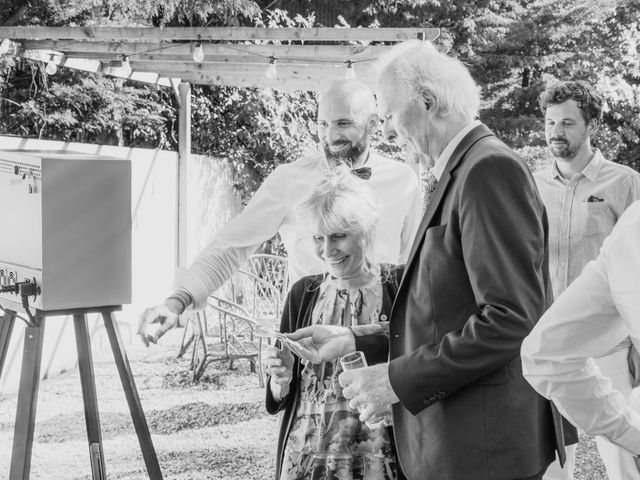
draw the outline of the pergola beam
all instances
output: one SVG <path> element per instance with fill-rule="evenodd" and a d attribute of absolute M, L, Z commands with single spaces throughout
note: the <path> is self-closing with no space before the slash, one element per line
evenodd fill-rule
<path fill-rule="evenodd" d="M 162 68 L 162 72 L 171 74 L 182 73 L 216 73 L 220 72 L 246 74 L 257 74 L 263 77 L 267 66 L 267 62 L 257 63 L 251 63 L 235 64 L 207 62 L 198 63 L 194 62 L 174 62 L 166 64 Z M 330 75 L 336 73 L 344 78 L 346 67 L 342 65 L 337 66 L 329 64 L 325 65 L 291 64 L 285 64 L 283 65 L 277 64 L 277 72 L 279 76 L 319 76 Z M 159 68 L 158 62 L 138 61 L 130 61 L 131 68 L 135 71 L 148 72 L 157 72 Z M 356 65 L 356 71 L 373 71 L 371 66 Z"/>
<path fill-rule="evenodd" d="M 326 88 L 328 79 L 314 77 L 310 78 L 281 78 L 269 79 L 263 76 L 232 74 L 193 74 L 184 76 L 183 81 L 201 85 L 229 86 L 243 88 L 269 88 L 284 91 L 321 91 Z"/>
<path fill-rule="evenodd" d="M 227 58 L 229 62 L 241 62 L 241 59 L 255 60 L 276 56 L 279 62 L 302 62 L 310 60 L 343 62 L 349 59 L 356 61 L 373 60 L 378 58 L 392 47 L 388 45 L 367 46 L 363 45 L 268 45 L 218 44 L 202 43 L 205 60 Z M 25 49 L 63 51 L 69 56 L 85 56 L 85 58 L 116 59 L 125 54 L 134 59 L 173 60 L 192 55 L 193 43 L 147 42 L 143 43 L 72 41 L 46 40 L 26 40 L 21 42 Z"/>
<path fill-rule="evenodd" d="M 10 38 L 14 40 L 30 40 L 34 39 L 51 40 L 99 40 L 132 42 L 132 40 L 188 40 L 195 41 L 199 39 L 203 41 L 303 41 L 383 41 L 395 42 L 419 38 L 434 40 L 439 35 L 439 29 L 429 28 L 278 28 L 240 27 L 175 27 L 159 28 L 137 27 L 23 27 L 1 26 L 0 31 L 0 38 Z"/>
<path fill-rule="evenodd" d="M 52 60 L 56 65 L 92 73 L 101 72 L 108 75 L 124 79 L 165 86 L 170 86 L 171 84 L 166 75 L 161 75 L 156 72 L 139 72 L 127 71 L 122 68 L 104 66 L 100 61 L 96 60 L 81 58 L 69 58 L 56 52 L 37 50 L 27 50 L 22 53 L 23 57 L 28 59 L 47 63 Z"/>
<path fill-rule="evenodd" d="M 173 27 L 169 28 L 117 27 L 22 27 L 0 26 L 0 38 L 11 39 L 13 45 L 21 45 L 15 54 L 47 63 L 51 58 L 58 65 L 156 84 L 171 85 L 170 78 L 211 85 L 232 85 L 237 80 L 237 86 L 274 88 L 285 90 L 323 90 L 329 82 L 344 77 L 347 65 L 351 62 L 358 78 L 369 84 L 373 81 L 372 65 L 396 42 L 414 38 L 433 40 L 439 36 L 439 29 L 427 28 L 326 28 Z M 266 66 L 273 57 L 277 60 L 278 77 L 269 80 L 265 75 Z M 193 50 L 199 41 L 202 47 L 205 61 L 198 63 L 193 61 Z M 122 61 L 126 57 L 133 72 Z"/>

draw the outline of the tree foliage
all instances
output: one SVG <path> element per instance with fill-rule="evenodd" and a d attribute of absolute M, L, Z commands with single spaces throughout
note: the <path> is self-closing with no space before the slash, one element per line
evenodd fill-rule
<path fill-rule="evenodd" d="M 314 96 L 307 92 L 285 93 L 269 89 L 247 89 L 231 87 L 210 87 L 196 86 L 194 90 L 192 137 L 194 151 L 223 157 L 232 162 L 238 174 L 236 184 L 245 196 L 254 191 L 256 187 L 277 165 L 295 160 L 307 149 L 313 145 L 310 126 L 315 117 L 316 103 Z"/>
<path fill-rule="evenodd" d="M 259 6 L 252 0 L 28 0 L 4 0 L 0 10 L 0 24 L 5 24 L 19 12 L 19 25 L 78 26 L 129 26 L 136 25 L 145 26 L 232 25 L 244 18 L 252 18 L 260 14 Z"/>
<path fill-rule="evenodd" d="M 636 0 L 625 1 L 601 0 L 537 0 L 529 4 L 526 9 L 495 41 L 476 51 L 476 56 L 467 59 L 484 88 L 486 103 L 482 116 L 509 144 L 520 148 L 544 145 L 542 117 L 537 100 L 540 93 L 546 86 L 559 81 L 573 79 L 585 80 L 602 93 L 606 100 L 603 124 L 594 139 L 595 146 L 601 148 L 606 157 L 631 166 L 640 170 L 640 144 L 638 136 L 640 132 L 640 97 L 639 93 L 640 75 L 639 53 L 640 45 L 640 3 Z"/>
<path fill-rule="evenodd" d="M 40 65 L 25 61 L 16 66 L 17 71 L 6 88 L 11 90 L 11 100 L 4 103 L 0 125 L 5 132 L 22 136 L 70 141 L 149 148 L 175 147 L 175 140 L 170 137 L 175 116 L 175 111 L 168 100 L 169 92 L 150 88 L 133 87 L 120 81 L 100 75 L 88 75 L 71 70 L 63 69 L 53 77 L 46 75 Z"/>
<path fill-rule="evenodd" d="M 483 108 L 480 117 L 506 142 L 530 156 L 533 164 L 544 160 L 544 141 L 542 115 L 538 105 L 539 94 L 548 85 L 559 80 L 581 79 L 592 83 L 608 100 L 603 125 L 593 142 L 610 158 L 639 169 L 640 99 L 638 88 L 640 53 L 640 0 L 356 0 L 348 3 L 339 2 L 332 12 L 324 10 L 320 21 L 330 26 L 335 23 L 350 27 L 404 27 L 409 26 L 438 27 L 443 30 L 437 43 L 441 49 L 459 58 L 470 67 L 483 92 Z M 299 11 L 303 14 L 318 6 L 318 2 L 302 2 L 305 6 Z M 283 0 L 284 8 L 300 8 L 300 1 Z"/>
<path fill-rule="evenodd" d="M 402 27 L 412 26 L 441 27 L 442 33 L 436 44 L 468 65 L 483 90 L 482 119 L 508 143 L 522 151 L 534 165 L 545 160 L 542 117 L 537 100 L 543 87 L 560 79 L 583 79 L 595 84 L 608 102 L 603 125 L 595 140 L 606 156 L 639 169 L 640 149 L 640 0 L 355 0 L 351 2 L 323 2 L 319 0 L 116 0 L 6 0 L 0 4 L 0 24 L 41 25 L 122 25 L 213 26 L 256 25 L 274 28 L 285 26 Z M 0 132 L 101 143 L 175 148 L 176 109 L 169 89 L 156 89 L 95 75 L 75 73 L 63 69 L 51 79 L 42 72 L 44 66 L 4 56 L 0 58 Z M 285 94 L 278 91 L 199 86 L 193 88 L 193 152 L 228 157 L 238 172 L 238 184 L 246 194 L 279 163 L 290 161 L 313 144 L 315 97 L 308 93 Z M 397 154 L 376 136 L 375 146 Z"/>

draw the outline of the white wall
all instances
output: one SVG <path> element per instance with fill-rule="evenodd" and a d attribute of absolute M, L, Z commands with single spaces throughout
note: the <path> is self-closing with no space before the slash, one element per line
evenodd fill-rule
<path fill-rule="evenodd" d="M 224 225 L 241 211 L 242 207 L 239 195 L 234 187 L 234 170 L 231 164 L 220 159 L 198 155 L 192 155 L 192 166 L 189 173 L 189 194 L 188 198 L 189 210 L 189 236 L 188 257 L 191 261 Z"/>
<path fill-rule="evenodd" d="M 0 149 L 32 149 L 69 150 L 131 159 L 132 174 L 132 304 L 123 306 L 123 311 L 115 314 L 125 342 L 138 341 L 135 335 L 138 315 L 147 306 L 161 302 L 171 290 L 176 259 L 177 211 L 177 152 L 29 139 L 17 137 L 0 136 Z M 223 160 L 193 155 L 189 179 L 189 259 L 193 256 L 228 219 L 239 212 L 240 202 L 233 188 L 233 171 Z M 75 367 L 76 352 L 72 318 L 52 317 L 46 322 L 43 352 L 42 373 L 45 378 Z M 22 321 L 17 320 L 0 382 L 0 393 L 15 391 L 18 385 L 24 329 Z M 111 355 L 101 321 L 93 315 L 90 321 L 94 356 Z"/>

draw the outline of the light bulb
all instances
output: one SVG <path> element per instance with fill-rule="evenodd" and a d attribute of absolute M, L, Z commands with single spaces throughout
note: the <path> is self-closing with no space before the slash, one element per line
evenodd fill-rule
<path fill-rule="evenodd" d="M 356 78 L 356 74 L 355 70 L 353 66 L 353 62 L 350 60 L 348 61 L 347 62 L 347 68 L 345 74 L 345 79 L 354 79 Z"/>
<path fill-rule="evenodd" d="M 45 70 L 48 75 L 52 75 L 56 74 L 57 70 L 57 66 L 54 61 L 54 57 L 52 54 L 49 61 L 46 66 Z"/>
<path fill-rule="evenodd" d="M 203 50 L 202 45 L 201 43 L 197 43 L 193 51 L 193 55 L 192 56 L 194 61 L 200 63 L 204 60 L 204 54 Z"/>
<path fill-rule="evenodd" d="M 130 67 L 129 59 L 128 55 L 124 54 L 122 58 L 123 58 L 122 63 L 122 68 L 125 74 L 125 75 L 129 76 L 132 72 L 131 65 Z"/>
<path fill-rule="evenodd" d="M 276 58 L 271 56 L 270 61 L 270 62 L 265 72 L 265 76 L 270 79 L 276 78 L 277 74 L 276 63 Z"/>

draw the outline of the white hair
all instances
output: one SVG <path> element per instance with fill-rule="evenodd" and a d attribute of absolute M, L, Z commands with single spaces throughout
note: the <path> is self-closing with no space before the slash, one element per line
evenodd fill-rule
<path fill-rule="evenodd" d="M 434 100 L 435 113 L 443 117 L 451 116 L 469 121 L 473 120 L 478 114 L 480 103 L 479 89 L 466 66 L 457 59 L 439 52 L 432 43 L 415 40 L 399 43 L 378 61 L 377 65 L 379 85 L 400 95 L 406 100 Z"/>
<path fill-rule="evenodd" d="M 298 208 L 299 214 L 312 226 L 324 233 L 342 232 L 351 233 L 363 233 L 367 250 L 373 245 L 379 214 L 372 190 L 365 181 L 357 177 L 346 166 L 338 166 L 331 169 L 319 182 L 307 198 Z"/>

